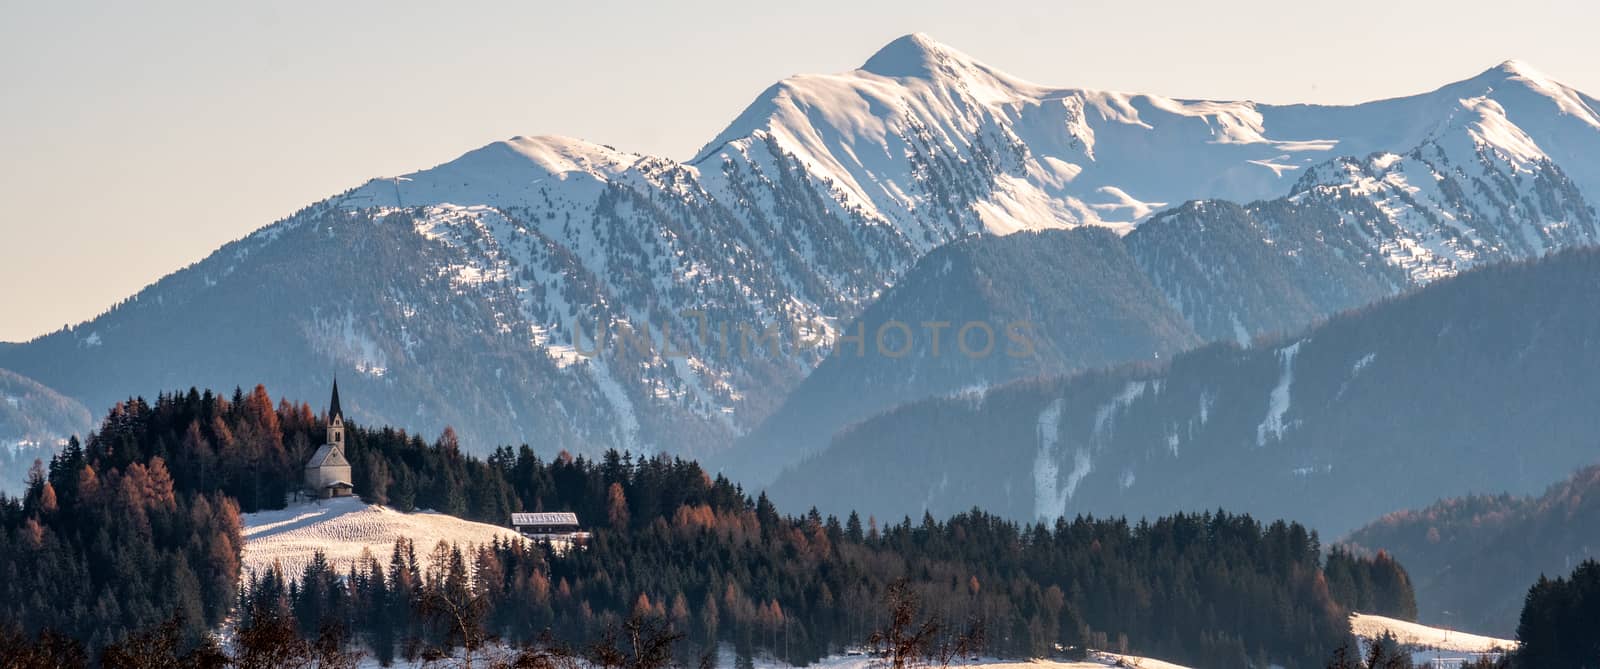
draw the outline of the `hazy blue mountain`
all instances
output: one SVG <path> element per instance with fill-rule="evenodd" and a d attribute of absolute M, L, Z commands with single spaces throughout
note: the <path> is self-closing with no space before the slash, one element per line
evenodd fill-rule
<path fill-rule="evenodd" d="M 1023 377 L 1063 373 L 1116 362 L 1153 359 L 1197 345 L 1202 341 L 1147 278 L 1117 235 L 1099 227 L 971 237 L 935 250 L 839 333 L 861 339 L 843 342 L 787 398 L 780 409 L 716 463 L 742 481 L 764 482 L 786 465 L 823 446 L 838 428 L 902 402 L 955 392 L 976 392 Z"/>
<path fill-rule="evenodd" d="M 1474 491 L 1533 492 L 1600 456 L 1600 413 L 1592 410 L 1600 383 L 1600 250 L 1580 249 L 1533 261 L 1489 266 L 1336 317 L 1298 334 L 1241 348 L 1230 342 L 1183 353 L 1160 366 L 1140 365 L 1005 385 L 988 391 L 909 403 L 856 425 L 837 435 L 828 449 L 781 476 L 769 491 L 779 503 L 815 503 L 834 513 L 852 508 L 884 517 L 948 513 L 979 505 L 1020 519 L 1084 513 L 1146 515 L 1174 509 L 1228 508 L 1296 517 L 1332 537 L 1388 512 Z"/>

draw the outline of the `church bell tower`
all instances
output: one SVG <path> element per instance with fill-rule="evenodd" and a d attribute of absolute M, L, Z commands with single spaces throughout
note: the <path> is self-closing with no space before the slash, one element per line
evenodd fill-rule
<path fill-rule="evenodd" d="M 327 427 L 327 443 L 336 446 L 342 451 L 344 444 L 344 425 L 336 378 L 333 383 L 332 394 L 328 410 Z"/>

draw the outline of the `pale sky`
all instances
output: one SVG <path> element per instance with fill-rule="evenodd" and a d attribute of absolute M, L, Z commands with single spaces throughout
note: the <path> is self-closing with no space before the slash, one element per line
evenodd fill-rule
<path fill-rule="evenodd" d="M 1591 94 L 1600 93 L 1599 3 L 1478 1 L 1194 2 L 823 1 L 758 3 L 751 0 L 616 3 L 581 0 L 491 3 L 307 2 L 254 4 L 209 2 L 92 3 L 0 1 L 0 255 L 0 341 L 24 340 L 91 317 L 162 276 L 301 207 L 367 180 L 433 166 L 483 144 L 517 135 L 560 134 L 686 160 L 770 84 L 790 74 L 849 71 L 894 37 L 918 30 L 1006 72 L 1043 84 L 1268 102 L 1348 103 L 1427 91 L 1514 57 Z"/>

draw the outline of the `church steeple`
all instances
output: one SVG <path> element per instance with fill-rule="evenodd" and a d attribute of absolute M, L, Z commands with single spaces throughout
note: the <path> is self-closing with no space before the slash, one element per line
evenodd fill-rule
<path fill-rule="evenodd" d="M 331 422 L 336 415 L 342 419 L 342 411 L 340 405 L 339 395 L 336 377 L 333 382 L 331 399 L 328 410 L 328 420 Z"/>
<path fill-rule="evenodd" d="M 336 378 L 333 383 L 333 388 L 327 415 L 327 444 L 333 445 L 341 450 L 343 446 L 344 426 Z"/>

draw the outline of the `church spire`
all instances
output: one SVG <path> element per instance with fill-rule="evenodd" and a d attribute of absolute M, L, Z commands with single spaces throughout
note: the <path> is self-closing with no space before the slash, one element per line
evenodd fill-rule
<path fill-rule="evenodd" d="M 333 383 L 331 400 L 329 405 L 327 417 L 331 423 L 335 417 L 342 419 L 342 411 L 340 404 L 337 382 L 336 376 Z"/>
<path fill-rule="evenodd" d="M 326 444 L 330 445 L 337 449 L 343 449 L 344 424 L 337 386 L 337 382 L 335 378 L 327 416 L 327 439 Z"/>

